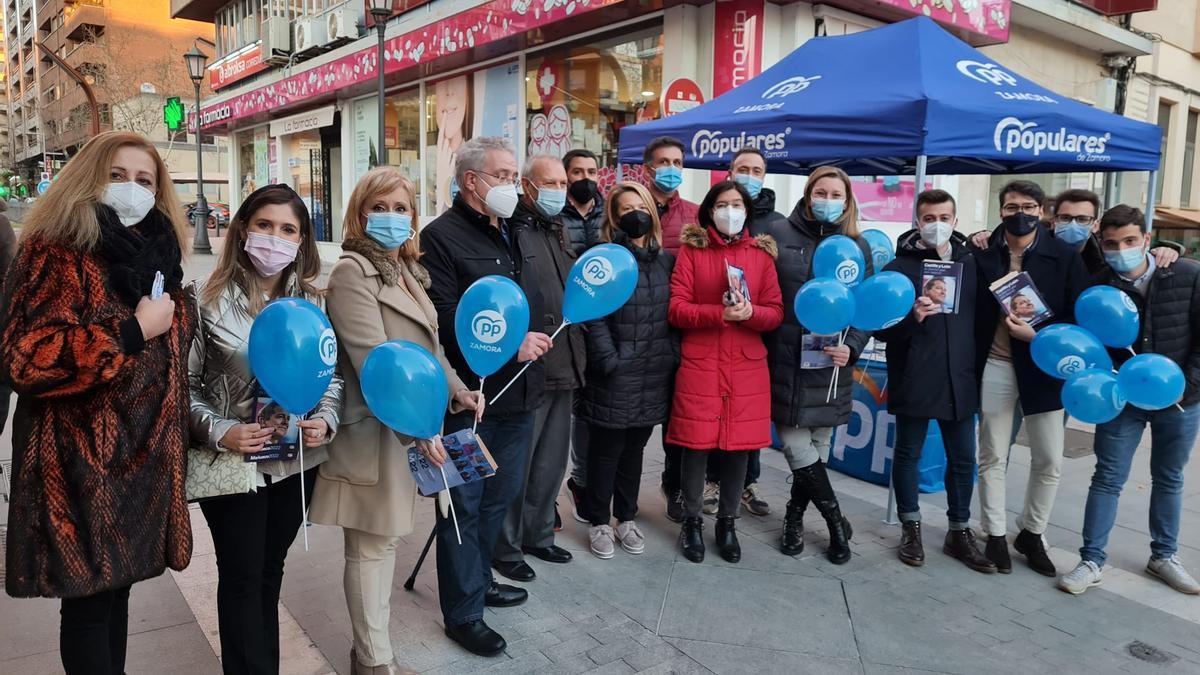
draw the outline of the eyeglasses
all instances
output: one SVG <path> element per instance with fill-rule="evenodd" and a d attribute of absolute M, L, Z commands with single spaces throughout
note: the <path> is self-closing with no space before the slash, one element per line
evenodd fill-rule
<path fill-rule="evenodd" d="M 489 176 L 499 181 L 498 185 L 516 185 L 520 182 L 520 177 L 519 173 L 514 173 L 510 175 L 496 175 L 483 171 L 479 171 L 476 173 Z"/>
<path fill-rule="evenodd" d="M 1020 212 L 1032 215 L 1037 213 L 1041 208 L 1039 204 L 1035 203 L 1030 203 L 1020 204 L 1011 203 L 1002 205 L 1001 212 L 1006 215 L 1012 215 Z"/>
<path fill-rule="evenodd" d="M 1089 226 L 1097 219 L 1093 216 L 1073 216 L 1065 214 L 1055 216 L 1055 223 L 1065 225 L 1072 223 L 1083 226 Z"/>

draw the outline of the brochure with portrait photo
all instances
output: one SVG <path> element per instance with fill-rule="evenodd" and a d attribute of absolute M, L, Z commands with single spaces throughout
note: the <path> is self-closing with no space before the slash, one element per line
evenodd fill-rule
<path fill-rule="evenodd" d="M 922 272 L 921 285 L 918 290 L 918 294 L 929 299 L 939 306 L 941 313 L 954 314 L 958 313 L 962 281 L 963 267 L 962 263 L 936 260 L 925 260 L 922 265 Z"/>
<path fill-rule="evenodd" d="M 262 429 L 273 429 L 273 433 L 259 452 L 244 455 L 245 462 L 282 461 L 290 461 L 296 459 L 298 455 L 299 431 L 299 417 L 288 413 L 277 402 L 261 393 L 255 400 L 254 416 L 250 423 L 257 423 Z"/>
<path fill-rule="evenodd" d="M 1023 320 L 1031 326 L 1036 326 L 1051 318 L 1053 314 L 1027 272 L 1022 271 L 1010 273 L 992 283 L 989 288 L 1006 314 Z"/>
<path fill-rule="evenodd" d="M 408 450 L 408 458 L 411 471 L 420 493 L 424 496 L 432 496 L 443 490 L 486 479 L 494 475 L 497 465 L 483 442 L 469 427 L 458 432 L 441 437 L 448 459 L 444 467 L 445 479 L 443 479 L 443 471 L 420 455 L 415 446 Z"/>
<path fill-rule="evenodd" d="M 744 270 L 736 266 L 730 265 L 727 261 L 725 262 L 729 284 L 729 291 L 726 295 L 725 300 L 725 304 L 730 306 L 734 305 L 732 295 L 734 291 L 739 292 L 746 301 L 750 302 L 751 300 L 749 289 L 745 277 Z"/>
<path fill-rule="evenodd" d="M 801 348 L 801 369 L 822 369 L 834 367 L 832 357 L 822 351 L 828 347 L 836 347 L 839 343 L 839 334 L 821 335 L 806 333 L 802 335 Z"/>

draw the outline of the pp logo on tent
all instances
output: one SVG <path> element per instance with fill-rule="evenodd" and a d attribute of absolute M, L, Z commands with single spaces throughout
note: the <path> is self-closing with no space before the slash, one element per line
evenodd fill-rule
<path fill-rule="evenodd" d="M 583 276 L 586 281 L 594 286 L 601 286 L 609 282 L 613 277 L 613 269 L 611 263 L 603 257 L 598 256 L 588 261 L 583 271 Z"/>
<path fill-rule="evenodd" d="M 506 333 L 507 327 L 505 319 L 498 312 L 491 310 L 483 310 L 476 314 L 471 323 L 473 336 L 481 342 L 487 344 L 494 344 L 503 338 Z"/>
<path fill-rule="evenodd" d="M 958 71 L 964 75 L 974 80 L 995 86 L 1000 86 L 1004 85 L 1014 87 L 1018 85 L 1017 79 L 994 63 L 982 63 L 972 60 L 959 60 L 956 65 Z"/>
<path fill-rule="evenodd" d="M 763 92 L 761 98 L 765 99 L 778 98 L 783 98 L 802 91 L 808 88 L 813 81 L 821 79 L 821 75 L 809 77 L 799 76 L 788 78 L 773 85 Z"/>

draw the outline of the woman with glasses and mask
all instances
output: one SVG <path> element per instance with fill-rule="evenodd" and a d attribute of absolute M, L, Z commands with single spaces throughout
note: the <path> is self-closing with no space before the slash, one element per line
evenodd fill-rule
<path fill-rule="evenodd" d="M 265 395 L 251 370 L 247 347 L 252 322 L 269 302 L 282 297 L 300 297 L 322 305 L 322 293 L 315 285 L 321 267 L 308 212 L 301 198 L 287 185 L 265 185 L 249 195 L 232 218 L 217 267 L 205 282 L 191 285 L 189 299 L 201 317 L 188 361 L 191 390 L 191 444 L 217 452 L 250 455 L 261 451 L 276 431 L 255 422 L 255 408 Z M 244 463 L 254 490 L 205 499 L 200 505 L 213 539 L 218 570 L 217 606 L 224 673 L 278 673 L 280 664 L 278 606 L 286 554 L 304 521 L 302 494 L 310 497 L 318 465 L 328 459 L 327 443 L 334 437 L 341 414 L 343 382 L 336 374 L 313 412 L 296 421 L 305 451 L 303 461 L 282 459 Z M 199 476 L 189 476 L 189 482 L 203 483 L 217 463 L 192 462 Z"/>
<path fill-rule="evenodd" d="M 721 557 L 732 564 L 740 560 L 741 552 L 735 530 L 749 451 L 770 446 L 770 380 L 763 334 L 775 330 L 783 319 L 782 299 L 775 270 L 776 242 L 768 235 L 751 236 L 746 230 L 752 201 L 745 187 L 728 179 L 712 187 L 698 209 L 700 226 L 687 226 L 682 230 L 680 253 L 672 275 L 669 311 L 669 323 L 682 331 L 681 362 L 676 379 L 671 417 L 666 442 L 683 447 L 682 481 L 686 513 L 680 537 L 683 555 L 693 562 L 702 562 L 705 553 L 701 512 L 707 462 L 711 453 L 721 453 L 720 493 L 715 540 Z"/>
<path fill-rule="evenodd" d="M 642 185 L 626 181 L 610 190 L 605 201 L 606 216 L 600 228 L 600 242 L 612 242 L 627 248 L 638 262 L 638 282 L 630 299 L 612 315 L 587 323 L 588 385 L 582 391 L 577 418 L 588 427 L 589 447 L 584 511 L 590 523 L 589 538 L 592 552 L 603 560 L 613 557 L 616 541 L 627 552 L 634 555 L 644 552 L 644 537 L 635 521 L 642 470 L 643 450 L 655 426 L 668 421 L 673 380 L 678 363 L 678 341 L 667 320 L 674 257 L 662 248 L 661 224 L 650 193 Z M 617 523 L 614 535 L 613 515 Z"/>
<path fill-rule="evenodd" d="M 329 316 L 338 338 L 340 371 L 346 382 L 345 409 L 337 438 L 330 445 L 330 459 L 319 468 L 310 516 L 313 522 L 344 528 L 344 588 L 354 638 L 349 671 L 359 675 L 383 675 L 404 672 L 394 657 L 389 634 L 392 581 L 399 539 L 413 530 L 418 494 L 407 460 L 411 446 L 434 465 L 442 465 L 447 459 L 439 437 L 417 440 L 391 431 L 372 414 L 361 393 L 360 373 L 369 352 L 389 340 L 407 340 L 436 354 L 445 372 L 452 397 L 448 412 L 476 411 L 478 417 L 484 406 L 478 392 L 470 392 L 444 357 L 438 338 L 437 314 L 427 294 L 431 278 L 419 263 L 420 236 L 416 215 L 416 195 L 413 183 L 395 168 L 382 165 L 365 174 L 349 197 L 343 227 L 343 254 L 331 273 L 326 300 Z"/>
<path fill-rule="evenodd" d="M 189 231 L 167 168 L 152 143 L 136 133 L 107 132 L 94 137 L 75 155 L 24 221 L 22 242 L 5 286 L 0 327 L 0 358 L 4 376 L 18 395 L 13 432 L 13 463 L 5 571 L 7 593 L 14 597 L 61 598 L 60 654 L 66 674 L 121 673 L 125 670 L 129 591 L 133 583 L 188 566 L 192 550 L 191 529 L 184 492 L 187 398 L 186 356 L 196 321 L 182 295 L 182 257 Z"/>

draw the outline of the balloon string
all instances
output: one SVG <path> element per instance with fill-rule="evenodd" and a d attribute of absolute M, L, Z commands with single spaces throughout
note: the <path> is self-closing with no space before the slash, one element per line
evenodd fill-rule
<path fill-rule="evenodd" d="M 309 544 L 307 534 L 307 506 L 305 494 L 304 459 L 304 443 L 303 439 L 304 435 L 303 428 L 299 432 L 299 451 L 300 473 L 298 477 L 300 482 L 300 486 L 302 519 L 301 528 L 303 532 L 303 536 L 305 551 L 309 551 Z"/>
<path fill-rule="evenodd" d="M 484 384 L 487 377 L 480 377 L 479 391 L 480 393 L 480 400 L 483 401 L 483 394 Z M 472 429 L 473 434 L 476 432 L 479 421 L 480 416 L 476 413 Z"/>
<path fill-rule="evenodd" d="M 835 365 L 832 373 L 830 385 L 827 391 L 827 396 L 826 403 L 830 402 L 837 388 L 841 368 Z M 848 329 L 839 332 L 839 338 L 838 347 L 842 346 Z"/>
<path fill-rule="evenodd" d="M 450 512 L 454 525 L 457 542 L 461 546 L 462 542 L 452 497 L 447 494 Z M 443 480 L 443 484 L 448 486 L 448 480 L 445 472 L 444 461 L 443 464 L 439 466 Z M 449 488 L 447 487 L 446 492 L 449 493 Z"/>
<path fill-rule="evenodd" d="M 500 399 L 503 394 L 528 370 L 535 360 L 527 361 L 523 368 L 501 389 L 501 391 L 488 403 L 493 404 Z M 549 338 L 553 341 L 559 334 L 570 322 L 565 319 Z"/>

